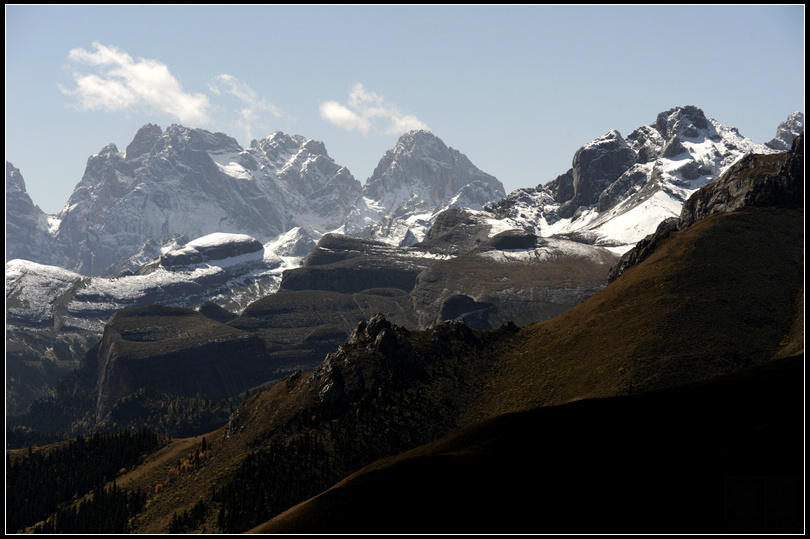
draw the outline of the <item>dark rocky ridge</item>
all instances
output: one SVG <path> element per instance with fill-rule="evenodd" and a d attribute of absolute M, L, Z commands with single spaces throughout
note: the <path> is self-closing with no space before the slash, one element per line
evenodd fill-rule
<path fill-rule="evenodd" d="M 678 224 L 678 229 L 683 229 L 713 213 L 734 211 L 745 206 L 764 207 L 802 207 L 804 202 L 804 132 L 793 141 L 792 149 L 787 154 L 765 155 L 748 155 L 728 169 L 716 182 L 697 191 L 684 205 Z"/>
<path fill-rule="evenodd" d="M 531 534 L 546 533 L 802 533 L 802 373 L 802 355 L 720 379 L 642 395 L 585 400 L 554 407 L 544 407 L 496 417 L 400 455 L 375 462 L 326 491 L 250 531 L 254 533 L 415 533 Z M 598 451 L 592 451 L 593 438 L 613 440 Z M 617 484 L 630 484 L 630 488 L 616 489 Z"/>

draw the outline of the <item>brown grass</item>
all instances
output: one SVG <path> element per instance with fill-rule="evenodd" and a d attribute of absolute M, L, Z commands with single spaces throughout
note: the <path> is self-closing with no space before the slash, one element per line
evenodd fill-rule
<path fill-rule="evenodd" d="M 643 263 L 626 271 L 623 276 L 587 301 L 552 320 L 522 329 L 522 343 L 498 358 L 499 373 L 480 402 L 485 416 L 523 409 L 530 405 L 558 404 L 583 398 L 606 397 L 656 389 L 708 378 L 772 359 L 786 336 L 793 331 L 792 342 L 796 343 L 796 307 L 803 280 L 803 210 L 748 210 L 727 214 L 718 214 L 672 236 Z"/>

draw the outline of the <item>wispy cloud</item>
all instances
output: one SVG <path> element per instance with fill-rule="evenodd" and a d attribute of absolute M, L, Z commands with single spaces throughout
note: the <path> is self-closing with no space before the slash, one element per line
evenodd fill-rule
<path fill-rule="evenodd" d="M 231 75 L 223 74 L 216 76 L 208 88 L 217 95 L 224 93 L 229 94 L 237 98 L 243 104 L 239 111 L 239 118 L 236 122 L 236 127 L 243 130 L 246 140 L 254 139 L 253 130 L 263 126 L 262 118 L 267 113 L 277 118 L 285 116 L 283 111 L 265 99 L 260 97 L 244 82 Z"/>
<path fill-rule="evenodd" d="M 97 110 L 120 111 L 143 107 L 174 117 L 182 123 L 193 125 L 206 124 L 210 119 L 211 104 L 205 94 L 184 92 L 178 80 L 171 73 L 166 65 L 156 60 L 134 58 L 125 52 L 94 42 L 91 51 L 80 48 L 72 49 L 68 55 L 69 61 L 95 69 L 93 73 L 74 73 L 76 87 L 72 89 L 60 87 L 61 91 L 76 98 L 78 108 L 85 110 Z"/>
<path fill-rule="evenodd" d="M 395 135 L 414 129 L 428 129 L 427 125 L 414 115 L 402 112 L 395 105 L 385 102 L 383 97 L 365 89 L 362 84 L 358 83 L 353 85 L 350 91 L 348 101 L 345 105 L 334 101 L 328 101 L 321 104 L 319 108 L 321 117 L 336 126 L 348 130 L 357 130 L 367 135 L 372 129 Z"/>

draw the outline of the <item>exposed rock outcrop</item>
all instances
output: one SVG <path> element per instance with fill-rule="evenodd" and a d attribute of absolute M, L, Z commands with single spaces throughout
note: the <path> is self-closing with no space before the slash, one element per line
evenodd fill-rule
<path fill-rule="evenodd" d="M 412 289 L 420 272 L 434 263 L 435 259 L 424 256 L 424 253 L 405 247 L 396 247 L 386 243 L 335 234 L 329 234 L 322 237 L 317 246 L 306 259 L 302 267 L 284 271 L 280 291 L 301 290 L 324 290 L 346 293 L 354 293 L 376 288 L 393 288 L 400 289 L 405 293 Z"/>
<path fill-rule="evenodd" d="M 776 137 L 765 144 L 776 151 L 789 151 L 793 144 L 795 138 L 804 131 L 804 125 L 805 121 L 803 112 L 798 111 L 789 115 L 786 121 L 780 123 L 777 129 Z"/>
<path fill-rule="evenodd" d="M 14 259 L 39 260 L 47 256 L 48 246 L 50 239 L 48 217 L 39 207 L 34 204 L 27 192 L 25 182 L 19 170 L 10 163 L 6 161 L 6 210 L 5 251 L 6 261 Z"/>
<path fill-rule="evenodd" d="M 684 204 L 680 216 L 663 221 L 655 232 L 642 240 L 632 249 L 623 255 L 620 261 L 610 270 L 609 281 L 614 281 L 628 268 L 638 263 L 649 255 L 660 241 L 676 231 L 683 230 L 714 213 L 735 211 L 745 207 L 770 207 L 789 208 L 804 207 L 804 132 L 794 139 L 790 152 L 781 154 L 750 154 L 742 158 L 723 173 L 719 179 L 695 192 Z"/>
<path fill-rule="evenodd" d="M 98 393 L 95 419 L 101 421 L 117 400 L 142 388 L 149 387 L 174 395 L 220 397 L 234 395 L 270 379 L 276 372 L 276 366 L 270 361 L 264 341 L 256 336 L 215 321 L 193 310 L 171 307 L 151 306 L 120 311 L 109 320 L 95 354 L 98 371 Z"/>
<path fill-rule="evenodd" d="M 579 149 L 574 156 L 571 171 L 560 176 L 547 186 L 554 194 L 555 200 L 562 204 L 559 215 L 563 218 L 570 218 L 579 207 L 595 204 L 604 190 L 618 179 L 638 161 L 638 156 L 617 131 L 613 130 Z"/>
<path fill-rule="evenodd" d="M 793 145 L 789 154 L 765 155 L 748 155 L 730 167 L 716 182 L 699 190 L 684 204 L 678 224 L 678 229 L 683 229 L 713 213 L 734 211 L 746 206 L 765 207 L 801 207 L 804 203 L 804 186 L 803 165 L 804 133 L 793 140 Z"/>

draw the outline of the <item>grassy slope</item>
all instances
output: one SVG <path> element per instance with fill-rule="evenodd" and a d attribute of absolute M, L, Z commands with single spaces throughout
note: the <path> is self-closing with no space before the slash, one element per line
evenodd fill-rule
<path fill-rule="evenodd" d="M 801 303 L 803 288 L 803 210 L 746 210 L 729 214 L 717 214 L 671 236 L 649 258 L 585 302 L 554 319 L 522 329 L 522 342 L 502 355 L 499 374 L 481 400 L 478 418 L 519 410 L 530 405 L 559 404 L 577 399 L 614 396 L 672 386 L 723 374 L 773 358 L 784 345 L 800 350 L 803 339 Z"/>

